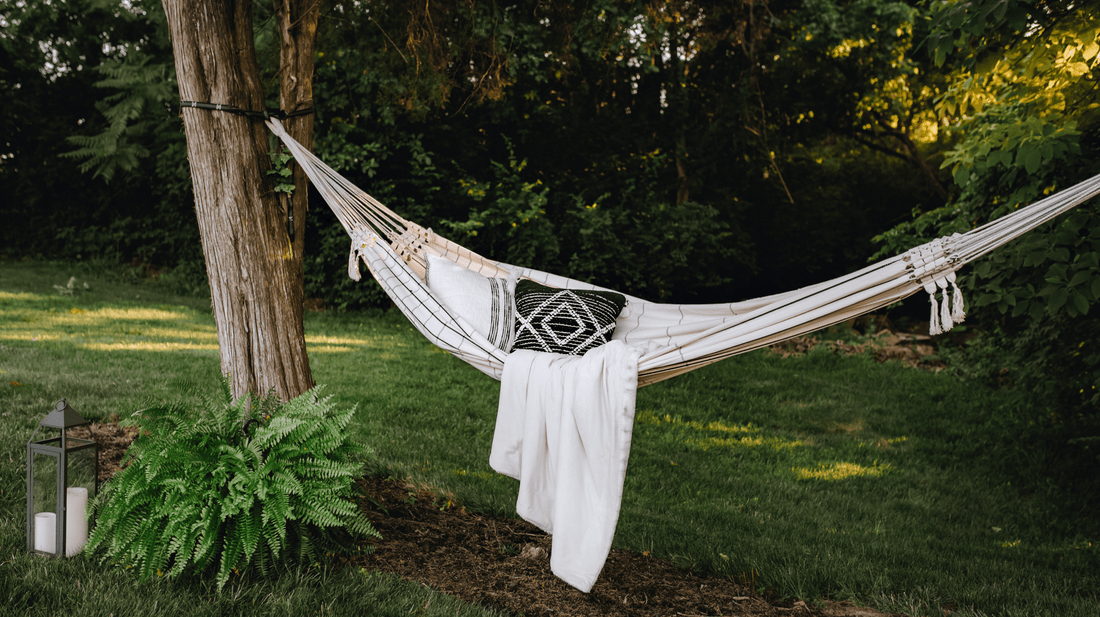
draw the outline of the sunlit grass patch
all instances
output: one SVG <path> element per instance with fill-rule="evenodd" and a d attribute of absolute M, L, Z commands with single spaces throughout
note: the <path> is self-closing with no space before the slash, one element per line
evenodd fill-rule
<path fill-rule="evenodd" d="M 874 447 L 882 449 L 892 448 L 893 446 L 903 444 L 908 442 L 908 437 L 904 436 L 893 438 L 880 438 L 873 442 L 858 442 L 859 447 Z"/>
<path fill-rule="evenodd" d="M 403 345 L 396 342 L 393 336 L 350 336 L 344 335 L 336 336 L 323 334 L 306 334 L 305 339 L 309 353 L 348 353 L 363 349 L 368 349 L 372 352 L 379 350 L 392 350 Z"/>
<path fill-rule="evenodd" d="M 854 463 L 844 462 L 837 462 L 833 463 L 822 463 L 815 468 L 792 468 L 798 478 L 806 480 L 836 481 L 856 477 L 879 477 L 893 470 L 892 466 L 888 464 L 877 464 L 868 467 Z"/>
<path fill-rule="evenodd" d="M 728 433 L 748 433 L 759 432 L 759 427 L 753 427 L 751 423 L 746 425 L 730 425 L 716 421 L 706 423 L 695 421 L 684 420 L 679 416 L 674 417 L 669 414 L 659 416 L 650 411 L 640 411 L 636 417 L 636 422 L 643 424 L 659 425 L 663 423 L 671 425 L 691 428 L 701 431 L 710 431 Z"/>
<path fill-rule="evenodd" d="M 0 306 L 11 304 L 16 304 L 19 306 L 27 306 L 32 303 L 36 304 L 45 301 L 48 297 L 39 294 L 24 292 L 0 291 Z"/>
<path fill-rule="evenodd" d="M 187 308 L 145 307 L 127 308 L 117 307 L 87 308 L 71 307 L 67 309 L 34 310 L 25 308 L 0 309 L 0 340 L 68 345 L 98 351 L 133 350 L 142 351 L 216 351 L 218 346 L 215 327 L 209 318 Z M 7 294 L 30 296 L 34 294 Z"/>
<path fill-rule="evenodd" d="M 493 479 L 498 477 L 502 477 L 502 475 L 494 472 L 481 470 L 482 471 L 469 471 L 465 469 L 455 469 L 454 474 L 458 476 L 467 477 L 473 477 L 485 480 Z"/>
<path fill-rule="evenodd" d="M 73 317 L 83 323 L 89 320 L 100 321 L 175 321 L 189 319 L 193 316 L 192 312 L 185 309 L 171 310 L 162 308 L 136 307 L 134 308 L 109 308 L 91 309 L 75 314 L 70 310 L 69 315 L 81 315 L 81 317 Z"/>
<path fill-rule="evenodd" d="M 113 342 L 91 342 L 80 344 L 82 348 L 99 351 L 118 351 L 122 350 L 137 351 L 218 351 L 218 346 L 216 340 L 210 343 L 168 342 L 149 340 L 129 342 L 125 341 Z"/>
<path fill-rule="evenodd" d="M 48 327 L 91 327 L 101 326 L 106 323 L 122 321 L 127 322 L 172 322 L 191 318 L 194 314 L 188 309 L 170 310 L 162 308 L 139 307 L 129 308 L 106 307 L 97 309 L 75 307 L 63 308 L 51 307 L 44 309 L 20 308 L 0 309 L 0 313 L 6 321 L 13 321 L 38 324 Z M 34 294 L 5 294 L 9 296 L 34 296 Z"/>
<path fill-rule="evenodd" d="M 775 450 L 796 448 L 805 445 L 802 441 L 761 434 L 761 429 L 750 424 L 743 425 L 731 424 L 718 421 L 705 422 L 689 420 L 667 414 L 660 416 L 650 411 L 637 412 L 635 422 L 639 425 L 663 429 L 665 439 L 707 450 L 718 448 L 769 448 Z"/>
<path fill-rule="evenodd" d="M 716 448 L 753 448 L 762 447 L 777 450 L 797 448 L 805 444 L 799 440 L 788 440 L 783 438 L 758 436 L 758 437 L 725 438 L 711 437 L 692 438 L 688 437 L 683 439 L 684 443 L 705 450 Z"/>

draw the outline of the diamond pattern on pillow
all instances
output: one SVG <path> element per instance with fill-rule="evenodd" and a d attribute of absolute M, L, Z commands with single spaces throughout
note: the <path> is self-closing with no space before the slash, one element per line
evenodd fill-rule
<path fill-rule="evenodd" d="M 572 290 L 552 288 L 527 280 L 518 282 L 515 292 L 516 311 L 516 327 L 514 348 L 565 354 L 580 355 L 611 340 L 617 319 L 626 302 L 623 295 L 611 292 Z"/>

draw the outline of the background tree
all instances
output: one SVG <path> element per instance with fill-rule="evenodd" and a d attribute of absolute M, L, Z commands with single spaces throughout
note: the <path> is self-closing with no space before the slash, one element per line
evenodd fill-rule
<path fill-rule="evenodd" d="M 792 120 L 794 97 L 784 96 L 777 72 L 809 78 L 816 67 L 800 68 L 780 53 L 791 45 L 789 23 L 807 9 L 788 3 L 669 3 L 600 1 L 587 4 L 531 2 L 461 4 L 439 1 L 416 6 L 441 11 L 428 20 L 418 8 L 391 11 L 385 3 L 335 3 L 333 20 L 322 20 L 318 69 L 318 153 L 369 192 L 404 214 L 494 258 L 558 272 L 655 299 L 689 302 L 730 300 L 790 289 L 862 266 L 870 252 L 869 238 L 909 214 L 915 206 L 940 204 L 919 168 L 832 133 L 808 132 Z M 348 285 L 337 262 L 307 263 L 311 292 L 340 307 L 373 302 L 376 292 Z M 327 254 L 345 250 L 346 238 L 324 209 L 315 209 L 312 227 Z M 892 59 L 890 45 L 911 45 L 910 37 L 883 39 L 877 55 Z M 841 82 L 835 87 L 875 91 L 868 72 L 861 82 Z M 813 100 L 822 116 L 841 103 L 818 95 Z"/>
<path fill-rule="evenodd" d="M 789 42 L 781 51 L 767 89 L 783 100 L 779 107 L 793 118 L 794 133 L 803 139 L 833 135 L 849 139 L 869 149 L 902 160 L 920 172 L 928 189 L 940 204 L 948 200 L 949 194 L 936 165 L 928 159 L 940 157 L 940 148 L 928 148 L 934 144 L 941 119 L 934 101 L 946 91 L 945 71 L 937 69 L 921 44 L 927 39 L 929 21 L 922 16 L 919 9 L 905 2 L 883 2 L 879 0 L 810 0 L 783 23 L 783 37 Z"/>
<path fill-rule="evenodd" d="M 588 4 L 535 2 L 402 4 L 334 2 L 319 17 L 317 152 L 360 185 L 400 212 L 493 257 L 592 280 L 649 298 L 689 302 L 745 298 L 808 284 L 859 267 L 870 254 L 869 238 L 917 208 L 928 210 L 942 203 L 916 165 L 868 147 L 827 120 L 867 106 L 859 99 L 793 95 L 796 83 L 811 83 L 824 64 L 814 57 L 836 46 L 797 48 L 804 26 L 829 31 L 831 15 L 853 11 L 856 3 L 664 3 L 601 1 Z M 91 213 L 54 184 L 35 184 L 56 220 L 73 221 L 61 246 L 48 234 L 12 237 L 6 249 L 16 255 L 54 250 L 126 260 L 186 291 L 206 288 L 196 226 L 187 224 L 193 202 L 181 135 L 156 79 L 177 89 L 162 12 L 140 0 L 104 13 L 99 30 L 121 29 L 111 20 L 133 20 L 146 31 L 114 59 L 89 58 L 86 100 L 101 99 L 99 109 L 84 110 L 69 148 L 102 180 L 113 160 L 119 163 L 107 188 L 89 188 L 88 196 L 112 205 Z M 334 308 L 389 306 L 376 286 L 350 283 L 339 264 L 348 240 L 321 204 L 308 214 L 306 231 L 312 251 L 304 256 L 306 294 Z M 878 92 L 873 80 L 905 68 L 914 36 L 876 37 L 875 47 L 833 59 L 830 87 L 837 92 Z M 269 5 L 261 4 L 252 19 L 262 83 L 274 108 L 281 43 Z M 846 27 L 852 38 L 888 17 L 904 29 L 906 12 L 866 10 Z M 918 133 L 910 133 L 925 158 L 934 152 Z M 847 70 L 874 61 L 876 70 Z"/>

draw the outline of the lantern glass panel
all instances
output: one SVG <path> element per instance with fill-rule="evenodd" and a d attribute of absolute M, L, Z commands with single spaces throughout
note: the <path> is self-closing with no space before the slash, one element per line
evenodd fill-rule
<path fill-rule="evenodd" d="M 34 550 L 52 554 L 56 554 L 59 549 L 56 545 L 58 506 L 58 487 L 60 480 L 60 455 L 51 453 L 33 452 L 33 475 L 31 479 L 30 494 L 31 506 L 28 511 L 32 516 L 33 534 L 31 538 Z"/>
<path fill-rule="evenodd" d="M 96 487 L 96 475 L 97 471 L 96 448 L 90 446 L 92 442 L 69 438 L 67 442 L 67 487 L 82 487 L 87 489 L 89 494 L 94 496 Z"/>
<path fill-rule="evenodd" d="M 97 451 L 94 442 L 74 439 L 67 439 L 67 456 L 65 556 L 71 556 L 80 551 L 87 540 L 88 526 L 86 517 L 89 499 L 96 495 Z"/>

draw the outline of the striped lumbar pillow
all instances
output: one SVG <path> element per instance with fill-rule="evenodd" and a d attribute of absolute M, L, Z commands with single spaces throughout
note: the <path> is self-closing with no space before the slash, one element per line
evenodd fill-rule
<path fill-rule="evenodd" d="M 514 348 L 565 354 L 582 355 L 591 349 L 609 342 L 613 334 L 617 317 L 625 305 L 626 301 L 624 295 L 612 292 L 568 290 L 549 287 L 527 280 L 521 280 L 515 288 L 516 311 L 516 331 Z"/>
<path fill-rule="evenodd" d="M 515 279 L 489 278 L 457 265 L 446 259 L 429 254 L 426 276 L 428 285 L 435 297 L 452 312 L 462 317 L 480 334 L 484 336 L 495 346 L 505 351 L 511 350 L 514 337 L 514 297 Z"/>

